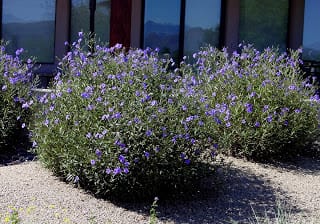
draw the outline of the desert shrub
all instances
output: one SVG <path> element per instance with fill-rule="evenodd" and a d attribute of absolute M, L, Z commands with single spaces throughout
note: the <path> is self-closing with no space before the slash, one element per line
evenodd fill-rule
<path fill-rule="evenodd" d="M 193 67 L 182 62 L 182 72 L 187 76 L 199 80 L 198 88 L 203 91 L 203 108 L 207 118 L 204 122 L 213 139 L 219 144 L 220 149 L 223 153 L 255 159 L 287 158 L 296 155 L 307 148 L 317 137 L 319 133 L 318 124 L 319 98 L 316 94 L 316 88 L 309 80 L 304 80 L 300 67 L 301 63 L 299 58 L 300 50 L 281 53 L 276 48 L 268 48 L 261 52 L 248 45 L 242 47 L 240 53 L 235 52 L 229 56 L 226 49 L 220 50 L 210 47 L 204 49 L 193 55 L 196 62 Z"/>
<path fill-rule="evenodd" d="M 21 134 L 29 120 L 30 116 L 29 105 L 33 102 L 31 98 L 31 90 L 33 86 L 32 73 L 33 62 L 30 58 L 26 62 L 22 62 L 19 57 L 23 50 L 24 49 L 18 49 L 14 55 L 7 54 L 5 48 L 6 44 L 1 42 L 0 47 L 0 153 L 5 151 L 12 150 L 13 146 L 21 140 Z"/>
<path fill-rule="evenodd" d="M 185 96 L 186 86 L 178 70 L 173 68 L 172 60 L 159 58 L 157 51 L 134 49 L 125 50 L 120 44 L 110 48 L 97 45 L 94 52 L 85 51 L 87 45 L 80 32 L 80 39 L 74 44 L 72 49 L 63 59 L 60 64 L 61 70 L 55 78 L 52 94 L 45 94 L 39 98 L 40 109 L 36 117 L 33 135 L 35 150 L 43 163 L 57 174 L 90 190 L 99 196 L 138 197 L 142 195 L 159 195 L 162 191 L 186 188 L 195 184 L 197 180 L 211 171 L 211 165 L 203 163 L 212 159 L 211 149 L 208 145 L 213 144 L 203 130 L 201 116 L 198 112 L 201 105 L 194 95 Z"/>

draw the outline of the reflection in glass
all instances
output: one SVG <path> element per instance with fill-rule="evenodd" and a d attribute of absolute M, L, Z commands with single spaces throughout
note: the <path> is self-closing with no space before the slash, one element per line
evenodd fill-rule
<path fill-rule="evenodd" d="M 2 33 L 2 39 L 10 41 L 10 43 L 7 49 L 10 54 L 14 54 L 17 48 L 25 48 L 24 58 L 25 57 L 35 56 L 37 62 L 46 63 L 54 63 L 54 47 L 55 25 L 55 0 L 30 0 L 26 1 L 16 0 L 3 0 Z"/>
<path fill-rule="evenodd" d="M 145 0 L 145 8 L 144 31 L 144 47 L 156 48 L 160 48 L 160 53 L 165 54 L 170 54 L 171 57 L 177 59 L 179 54 L 179 49 L 180 9 L 180 0 Z"/>
<path fill-rule="evenodd" d="M 77 41 L 78 37 L 78 32 L 82 31 L 86 33 L 90 33 L 90 17 L 89 4 L 89 0 L 72 0 L 71 3 L 71 42 Z"/>
<path fill-rule="evenodd" d="M 221 9 L 221 0 L 204 0 L 200 1 L 188 0 L 186 2 L 185 32 L 184 41 L 184 55 L 191 55 L 202 47 L 207 45 L 216 46 L 216 48 L 219 44 L 220 13 Z"/>
<path fill-rule="evenodd" d="M 253 44 L 256 48 L 261 50 L 267 47 L 276 46 L 274 47 L 279 47 L 280 50 L 285 51 L 286 49 L 287 30 L 288 22 L 289 0 L 241 0 L 240 9 L 240 14 L 239 41 L 242 42 Z"/>
<path fill-rule="evenodd" d="M 320 1 L 318 0 L 306 0 L 305 2 L 304 23 L 303 44 L 303 54 L 302 56 L 304 60 L 311 60 L 320 61 L 320 31 L 319 27 L 320 15 Z"/>
<path fill-rule="evenodd" d="M 111 0 L 97 0 L 96 6 L 95 17 L 95 32 L 97 36 L 97 38 L 101 41 L 105 43 L 109 42 L 110 32 L 110 14 Z"/>

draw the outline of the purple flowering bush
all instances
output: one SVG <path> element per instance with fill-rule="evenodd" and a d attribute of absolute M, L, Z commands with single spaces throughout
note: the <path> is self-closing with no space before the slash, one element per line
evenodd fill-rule
<path fill-rule="evenodd" d="M 281 53 L 276 49 L 268 48 L 261 52 L 248 45 L 242 47 L 241 53 L 234 52 L 233 55 L 228 55 L 226 49 L 220 50 L 210 47 L 204 49 L 193 55 L 196 62 L 193 66 L 182 63 L 182 72 L 190 79 L 196 80 L 196 87 L 202 94 L 203 110 L 206 116 L 204 121 L 205 127 L 211 133 L 211 137 L 219 144 L 219 150 L 224 153 L 248 158 L 265 160 L 278 157 L 285 158 L 289 156 L 295 156 L 300 152 L 307 149 L 310 144 L 315 141 L 319 134 L 319 97 L 316 93 L 316 87 L 303 78 L 303 74 L 300 68 L 299 50 L 288 53 Z"/>
<path fill-rule="evenodd" d="M 55 82 L 52 87 L 53 91 L 40 97 L 38 101 L 42 108 L 36 116 L 33 137 L 35 149 L 43 163 L 57 174 L 81 186 L 89 189 L 98 196 L 114 196 L 133 197 L 158 195 L 168 190 L 185 189 L 195 185 L 199 179 L 213 171 L 212 165 L 214 152 L 213 142 L 204 131 L 202 117 L 200 110 L 201 106 L 197 96 L 185 96 L 186 86 L 178 70 L 173 68 L 172 59 L 160 59 L 157 51 L 134 49 L 125 49 L 119 44 L 109 48 L 102 46 L 96 45 L 94 52 L 85 50 L 82 46 L 86 46 L 85 40 L 80 33 L 79 41 L 74 43 L 71 50 L 62 60 L 60 64 L 61 69 L 55 78 Z"/>
<path fill-rule="evenodd" d="M 21 134 L 26 127 L 26 123 L 28 123 L 30 116 L 29 105 L 33 103 L 31 95 L 31 90 L 35 83 L 32 80 L 32 73 L 33 61 L 29 58 L 25 63 L 18 57 L 23 53 L 23 49 L 18 49 L 15 55 L 10 55 L 6 53 L 6 44 L 1 42 L 0 47 L 0 152 L 3 152 L 12 149 L 14 145 L 18 143 L 17 140 L 21 141 L 21 137 L 19 140 L 19 134 Z"/>

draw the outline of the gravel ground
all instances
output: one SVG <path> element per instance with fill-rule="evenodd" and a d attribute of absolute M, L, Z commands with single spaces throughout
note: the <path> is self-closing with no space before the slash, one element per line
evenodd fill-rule
<path fill-rule="evenodd" d="M 285 203 L 285 207 L 290 208 L 294 221 L 300 220 L 304 223 L 320 223 L 320 159 L 301 158 L 298 162 L 290 164 L 266 165 L 249 162 L 240 159 L 226 158 L 226 162 L 230 163 L 229 169 L 220 169 L 219 175 L 224 177 L 224 181 L 208 180 L 205 188 L 196 198 L 171 201 L 159 201 L 158 213 L 159 223 L 229 223 L 233 220 L 239 223 L 248 223 L 248 218 L 253 216 L 252 208 L 259 214 L 267 213 L 273 217 L 277 199 Z M 61 181 L 41 166 L 39 162 L 34 161 L 6 166 L 0 166 L 0 223 L 4 222 L 5 217 L 11 206 L 17 208 L 23 223 L 41 224 L 46 223 L 86 223 L 139 224 L 149 222 L 149 210 L 152 202 L 144 203 L 115 203 L 95 198 L 83 191 Z M 218 191 L 210 187 L 213 181 L 220 186 Z"/>

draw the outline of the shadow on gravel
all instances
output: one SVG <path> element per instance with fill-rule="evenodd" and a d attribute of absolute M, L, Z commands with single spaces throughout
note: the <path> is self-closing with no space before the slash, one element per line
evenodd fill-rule
<path fill-rule="evenodd" d="M 284 197 L 284 193 L 274 189 L 264 180 L 247 171 L 233 168 L 228 168 L 228 170 L 219 172 L 220 177 L 215 180 L 208 180 L 203 186 L 195 195 L 186 197 L 182 196 L 177 200 L 159 200 L 157 211 L 157 215 L 158 219 L 164 222 L 179 223 L 193 223 L 197 224 L 212 223 L 218 224 L 227 223 L 249 223 L 249 219 L 253 217 L 253 208 L 255 213 L 264 218 L 266 213 L 270 217 L 275 217 L 277 201 L 281 195 L 281 200 L 285 200 L 285 205 L 290 208 L 291 215 L 302 211 L 291 204 L 289 199 Z M 148 215 L 152 200 L 149 204 L 143 203 L 132 204 L 128 203 L 116 203 L 117 205 L 129 210 Z"/>
<path fill-rule="evenodd" d="M 27 150 L 26 147 L 18 147 L 15 149 L 9 150 L 6 152 L 0 153 L 0 167 L 2 166 L 6 166 L 10 165 L 19 164 L 26 161 L 32 161 L 36 159 L 35 155 Z"/>
<path fill-rule="evenodd" d="M 314 175 L 316 174 L 320 175 L 320 157 L 312 157 L 302 156 L 297 158 L 292 161 L 288 162 L 276 163 L 270 164 L 273 166 L 277 168 L 280 168 L 285 169 L 289 171 L 292 171 L 304 174 L 310 174 Z"/>

